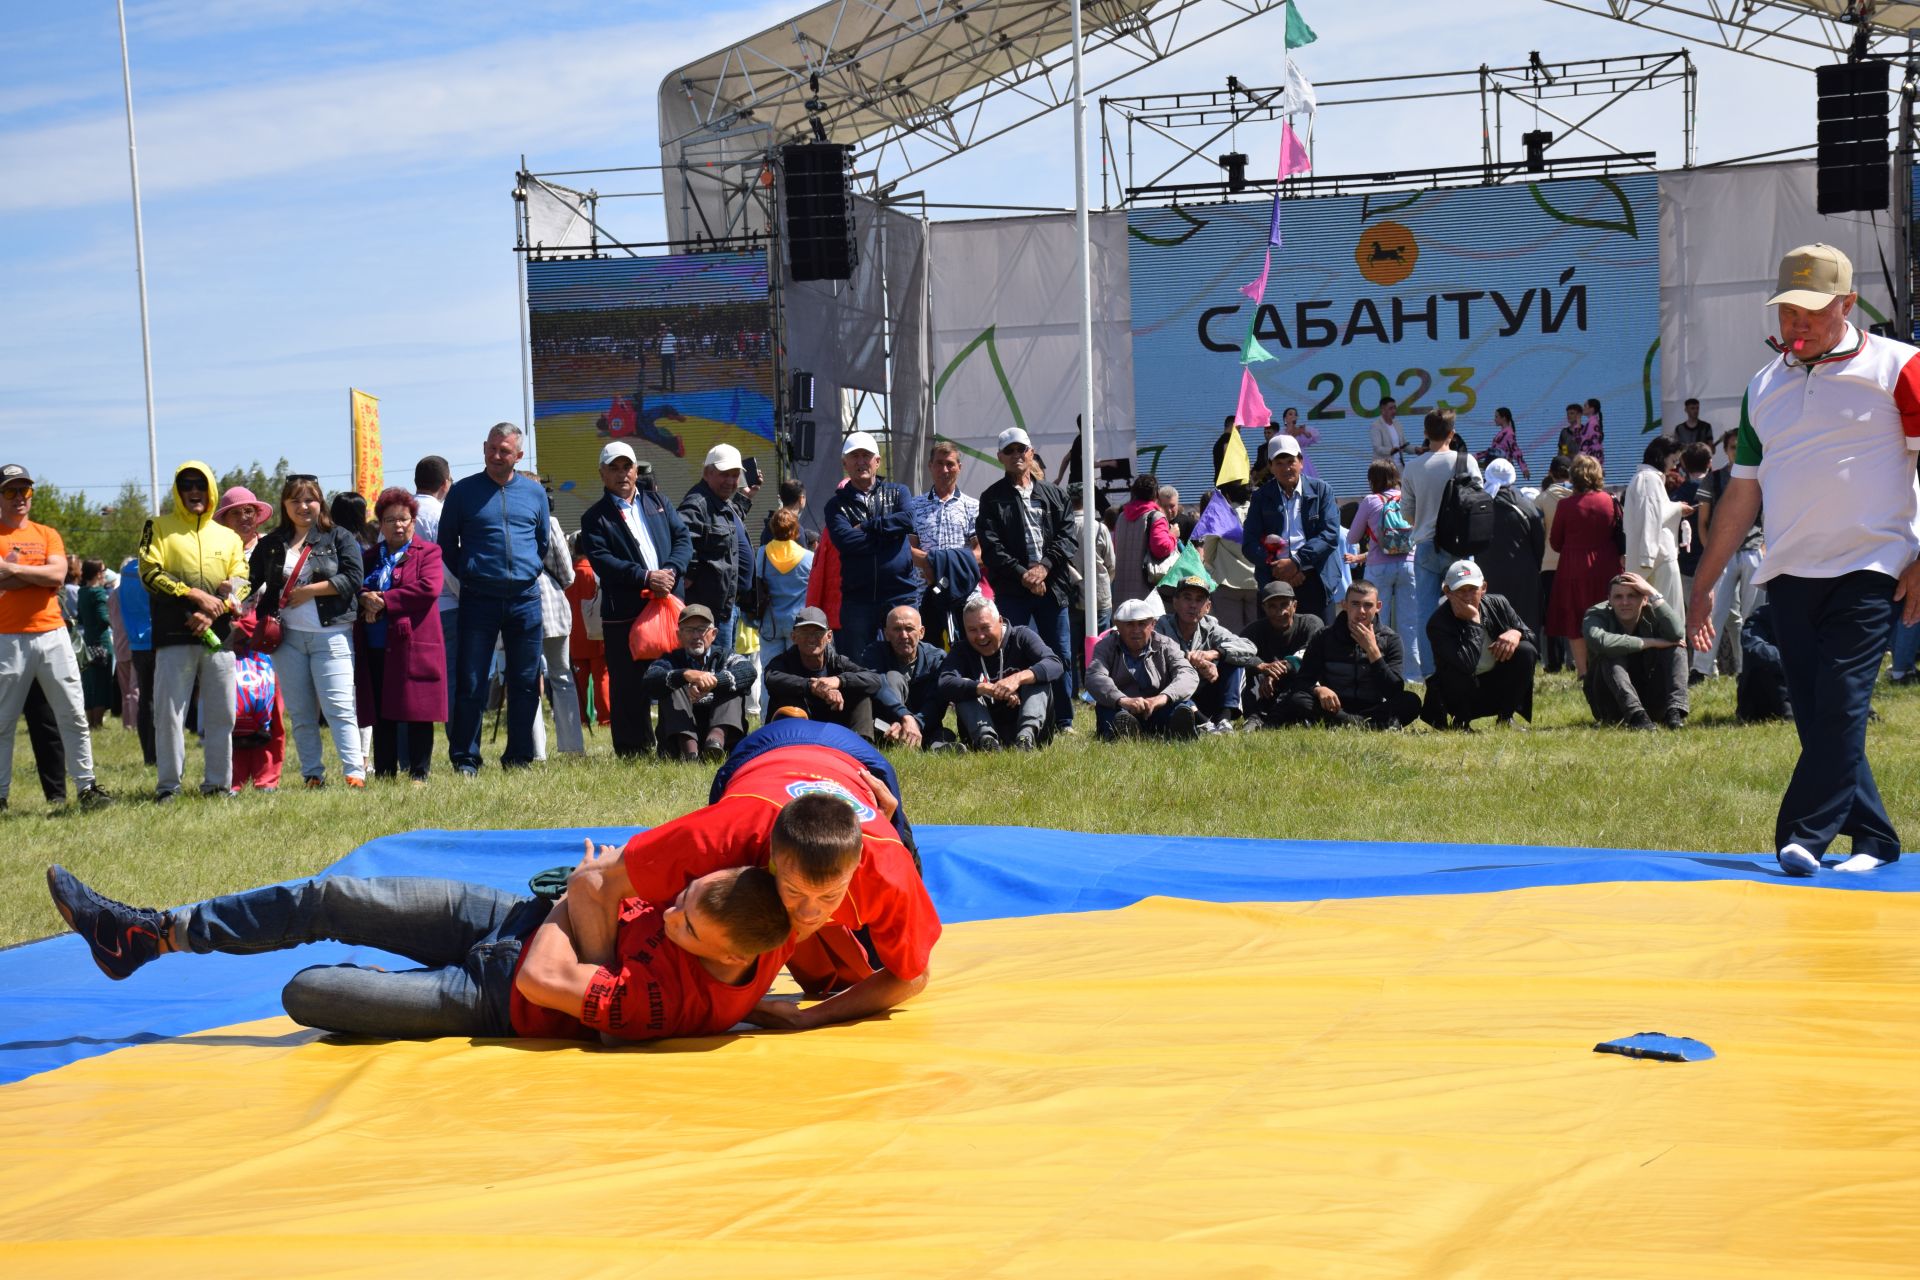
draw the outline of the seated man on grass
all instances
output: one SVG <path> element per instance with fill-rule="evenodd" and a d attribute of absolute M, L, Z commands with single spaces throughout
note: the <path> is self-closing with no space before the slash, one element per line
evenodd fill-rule
<path fill-rule="evenodd" d="M 1212 601 L 1210 583 L 1196 574 L 1182 578 L 1175 588 L 1171 611 L 1157 620 L 1156 631 L 1178 643 L 1200 681 L 1194 700 L 1205 732 L 1231 732 L 1241 712 L 1243 671 L 1258 664 L 1259 656 L 1254 643 L 1235 634 L 1211 614 Z"/>
<path fill-rule="evenodd" d="M 964 744 L 974 751 L 996 751 L 1008 743 L 1022 750 L 1033 750 L 1053 736 L 1052 698 L 1063 662 L 1033 628 L 1008 624 L 993 601 L 977 593 L 969 598 L 962 610 L 963 639 L 946 658 L 940 676 L 942 697 L 953 704 Z"/>
<path fill-rule="evenodd" d="M 1482 569 L 1471 560 L 1459 560 L 1447 569 L 1443 582 L 1443 600 L 1425 623 L 1433 671 L 1427 682 L 1422 718 L 1436 729 L 1450 727 L 1470 732 L 1473 719 L 1493 715 L 1501 726 L 1511 726 L 1515 713 L 1530 721 L 1537 647 L 1534 635 L 1505 596 L 1488 592 Z"/>
<path fill-rule="evenodd" d="M 939 676 L 946 652 L 925 640 L 926 630 L 919 610 L 904 604 L 889 611 L 884 622 L 882 638 L 870 645 L 860 657 L 860 665 L 879 675 L 883 683 L 874 696 L 876 736 L 882 743 L 902 743 L 911 747 L 931 747 L 950 738 L 944 724 L 948 703 L 939 691 Z"/>
<path fill-rule="evenodd" d="M 1344 603 L 1331 624 L 1318 632 L 1308 646 L 1302 669 L 1301 688 L 1293 696 L 1296 719 L 1290 722 L 1386 729 L 1404 728 L 1420 715 L 1420 699 L 1403 685 L 1403 647 L 1393 630 L 1380 621 L 1380 599 L 1376 585 L 1360 579 L 1349 586 Z"/>
<path fill-rule="evenodd" d="M 1250 728 L 1262 725 L 1277 727 L 1299 722 L 1300 705 L 1290 696 L 1312 686 L 1301 674 L 1308 646 L 1324 625 L 1319 617 L 1298 612 L 1295 588 L 1284 582 L 1272 581 L 1259 590 L 1261 614 L 1248 628 L 1244 636 L 1255 646 L 1258 662 L 1251 670 L 1252 686 L 1243 697 Z"/>
<path fill-rule="evenodd" d="M 1689 712 L 1688 663 L 1684 622 L 1676 604 L 1663 598 L 1645 578 L 1633 573 L 1622 573 L 1611 580 L 1608 599 L 1587 609 L 1581 627 L 1588 654 L 1588 669 L 1583 688 L 1595 720 L 1602 725 L 1624 725 L 1633 730 L 1652 730 L 1657 723 L 1675 731 L 1684 725 Z"/>
<path fill-rule="evenodd" d="M 830 997 L 806 1008 L 783 1000 L 762 1000 L 748 1019 L 768 1027 L 799 1029 L 858 1018 L 892 1008 L 920 992 L 927 983 L 930 952 L 941 931 L 940 922 L 921 879 L 896 775 L 886 757 L 869 741 L 837 726 L 786 718 L 762 727 L 744 738 L 715 776 L 709 806 L 633 836 L 622 851 L 574 873 L 567 894 L 579 958 L 588 963 L 608 945 L 621 903 L 634 896 L 653 901 L 716 869 L 751 865 L 771 868 L 792 923 L 794 948 L 784 964 L 805 993 Z M 860 855 L 851 875 L 828 884 L 801 868 L 780 833 L 790 811 L 825 797 L 853 815 L 848 837 Z"/>
<path fill-rule="evenodd" d="M 1095 700 L 1097 732 L 1106 740 L 1147 735 L 1189 740 L 1197 736 L 1200 716 L 1192 699 L 1200 680 L 1178 642 L 1155 630 L 1156 614 L 1148 601 L 1137 599 L 1124 602 L 1115 609 L 1114 628 L 1097 642 L 1088 666 L 1087 687 Z"/>
<path fill-rule="evenodd" d="M 698 604 L 686 606 L 678 623 L 679 648 L 653 661 L 643 677 L 647 698 L 660 706 L 658 737 L 660 755 L 669 759 L 718 762 L 745 735 L 748 701 L 755 682 L 753 659 L 744 655 L 721 651 L 715 644 L 718 634 L 711 610 Z"/>
<path fill-rule="evenodd" d="M 578 962 L 566 904 L 466 883 L 427 878 L 330 876 L 215 898 L 173 912 L 136 908 L 103 897 L 56 865 L 46 876 L 60 916 L 87 942 L 97 967 L 116 981 L 167 952 L 255 954 L 328 939 L 393 952 L 423 967 L 397 971 L 346 964 L 304 968 L 286 984 L 281 997 L 288 1015 L 303 1025 L 341 1034 L 385 1038 L 478 1037 L 604 1038 L 624 1041 L 719 1034 L 748 1016 L 778 974 L 788 950 L 789 923 L 775 877 L 760 868 L 728 868 L 704 875 L 659 900 L 628 898 L 597 962 Z M 820 876 L 844 864 L 837 883 L 852 875 L 850 858 L 817 865 Z"/>
<path fill-rule="evenodd" d="M 879 675 L 844 657 L 835 647 L 825 612 L 817 607 L 799 609 L 791 626 L 791 645 L 764 667 L 769 700 L 768 719 L 797 718 L 838 725 L 870 740 L 873 735 L 873 698 L 883 683 Z"/>

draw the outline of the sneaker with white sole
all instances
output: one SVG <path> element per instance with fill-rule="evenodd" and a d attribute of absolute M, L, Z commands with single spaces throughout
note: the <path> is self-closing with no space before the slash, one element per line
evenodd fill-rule
<path fill-rule="evenodd" d="M 1821 868 L 1820 859 L 1797 843 L 1788 843 L 1777 852 L 1777 859 L 1782 869 L 1790 876 L 1812 876 Z"/>

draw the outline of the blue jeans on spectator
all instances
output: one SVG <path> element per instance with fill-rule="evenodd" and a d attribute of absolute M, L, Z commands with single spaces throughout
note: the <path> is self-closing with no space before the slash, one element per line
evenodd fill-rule
<path fill-rule="evenodd" d="M 1187 708 L 1197 716 L 1199 712 L 1191 700 L 1167 703 L 1152 713 L 1141 727 L 1150 736 L 1165 736 L 1169 731 L 1173 714 L 1180 707 Z M 1096 732 L 1103 739 L 1111 739 L 1115 736 L 1114 721 L 1120 709 L 1115 707 L 1096 706 Z"/>
<path fill-rule="evenodd" d="M 445 654 L 445 670 L 449 673 L 448 688 L 448 713 L 450 722 L 456 698 L 454 683 L 451 677 L 457 668 L 457 644 L 459 611 L 457 607 L 440 613 Z"/>
<path fill-rule="evenodd" d="M 1899 677 L 1910 675 L 1915 670 L 1916 660 L 1920 660 L 1920 623 L 1909 626 L 1896 621 L 1893 626 L 1891 675 Z"/>
<path fill-rule="evenodd" d="M 357 714 L 354 658 L 351 633 L 341 628 L 313 632 L 286 627 L 281 647 L 272 656 L 278 687 L 286 709 L 287 727 L 297 749 L 303 779 L 324 780 L 326 770 L 319 727 L 322 712 L 346 777 L 364 777 L 367 771 Z"/>
<path fill-rule="evenodd" d="M 1403 672 L 1411 678 L 1417 655 L 1425 649 L 1425 619 L 1431 614 L 1417 616 L 1416 575 L 1413 556 L 1400 560 L 1390 560 L 1366 566 L 1366 580 L 1377 588 L 1380 600 L 1380 620 L 1401 640 L 1403 651 Z"/>
<path fill-rule="evenodd" d="M 457 1035 L 511 1037 L 510 994 L 522 943 L 546 916 L 549 903 L 472 884 L 430 878 L 328 876 L 297 884 L 273 886 L 209 900 L 182 910 L 185 946 L 194 953 L 258 954 L 326 940 L 374 948 L 407 958 L 425 967 L 394 972 L 348 964 L 312 967 L 298 972 L 281 992 L 288 1015 L 304 1025 L 352 1035 L 411 1038 Z"/>
<path fill-rule="evenodd" d="M 867 645 L 881 638 L 885 616 L 896 605 L 843 599 L 840 608 L 840 627 L 834 634 L 835 647 L 842 653 L 856 656 L 864 652 Z"/>
<path fill-rule="evenodd" d="M 1872 571 L 1857 571 L 1834 578 L 1774 577 L 1765 586 L 1802 750 L 1777 813 L 1775 848 L 1794 842 L 1819 857 L 1838 835 L 1851 836 L 1853 851 L 1892 861 L 1900 856 L 1901 843 L 1883 804 L 1866 755 L 1866 733 L 1872 692 L 1895 619 L 1894 577 Z"/>
<path fill-rule="evenodd" d="M 507 768 L 532 764 L 535 756 L 532 722 L 539 713 L 539 677 L 543 637 L 540 599 L 536 583 L 530 583 L 512 598 L 471 593 L 463 596 L 454 683 L 456 688 L 453 715 L 448 727 L 449 755 L 456 770 L 475 771 L 481 766 L 481 730 L 488 694 L 488 678 L 495 642 L 504 638 L 507 728 L 507 744 L 500 763 Z"/>
<path fill-rule="evenodd" d="M 1008 624 L 1031 627 L 1063 663 L 1062 677 L 1052 683 L 1055 723 L 1062 728 L 1070 728 L 1073 721 L 1073 657 L 1071 620 L 1068 610 L 1056 603 L 1050 595 L 1035 596 L 1022 591 L 996 597 L 996 603 Z"/>
<path fill-rule="evenodd" d="M 1412 598 L 1413 619 L 1405 631 L 1395 628 L 1402 641 L 1404 658 L 1403 667 L 1408 679 L 1424 682 L 1433 672 L 1432 656 L 1427 651 L 1425 625 L 1438 605 L 1442 594 L 1445 574 L 1455 559 L 1431 542 L 1416 543 L 1413 559 L 1414 579 Z"/>
<path fill-rule="evenodd" d="M 723 654 L 731 654 L 734 650 L 741 611 L 735 608 L 729 610 L 723 618 L 716 609 L 716 638 L 713 645 L 713 651 Z"/>

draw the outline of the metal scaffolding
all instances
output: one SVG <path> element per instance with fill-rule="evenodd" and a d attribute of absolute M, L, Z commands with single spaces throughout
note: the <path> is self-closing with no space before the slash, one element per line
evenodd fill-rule
<path fill-rule="evenodd" d="M 1858 46 L 1858 52 L 1898 60 L 1908 57 L 1915 31 L 1920 29 L 1920 3 L 1915 0 L 1544 0 L 1558 6 L 1675 36 L 1694 44 L 1720 48 L 1803 69 L 1837 61 Z"/>

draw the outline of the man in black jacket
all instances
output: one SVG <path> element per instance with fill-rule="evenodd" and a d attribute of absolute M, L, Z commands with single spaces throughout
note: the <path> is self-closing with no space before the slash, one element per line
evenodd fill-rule
<path fill-rule="evenodd" d="M 769 698 L 769 718 L 794 717 L 837 724 L 871 741 L 873 734 L 873 698 L 881 686 L 881 676 L 843 657 L 834 647 L 825 611 L 811 607 L 799 610 L 793 621 L 790 647 L 765 666 L 765 677 Z"/>
<path fill-rule="evenodd" d="M 732 652 L 738 617 L 737 603 L 752 581 L 751 549 L 743 518 L 751 502 L 751 494 L 741 488 L 744 460 L 733 444 L 715 444 L 704 460 L 701 480 L 689 489 L 677 508 L 690 536 L 691 554 L 680 592 L 686 603 L 705 605 L 716 619 L 717 645 L 723 652 Z"/>
<path fill-rule="evenodd" d="M 943 724 L 948 703 L 937 687 L 946 652 L 925 640 L 925 628 L 920 613 L 913 606 L 896 606 L 887 615 L 882 639 L 868 646 L 860 658 L 861 665 L 881 676 L 883 683 L 875 696 L 876 728 L 883 742 L 899 742 L 918 747 L 951 739 Z"/>
<path fill-rule="evenodd" d="M 1403 646 L 1395 633 L 1379 621 L 1380 603 L 1377 587 L 1361 579 L 1350 585 L 1343 606 L 1330 624 L 1317 633 L 1307 648 L 1301 672 L 1301 687 L 1289 699 L 1298 718 L 1290 722 L 1388 729 L 1404 728 L 1420 715 L 1420 698 L 1403 686 Z"/>
<path fill-rule="evenodd" d="M 1516 712 L 1530 721 L 1537 639 L 1504 597 L 1487 592 L 1483 573 L 1471 560 L 1454 561 L 1445 574 L 1443 599 L 1425 624 L 1434 670 L 1428 680 L 1422 718 L 1433 727 L 1471 730 L 1471 720 L 1490 715 L 1509 726 Z"/>
<path fill-rule="evenodd" d="M 601 450 L 600 467 L 605 493 L 583 516 L 578 550 L 588 558 L 600 585 L 604 643 L 611 704 L 611 740 L 616 755 L 627 759 L 652 754 L 655 739 L 649 698 L 644 687 L 645 665 L 632 659 L 627 635 L 649 598 L 671 595 L 689 566 L 693 547 L 688 529 L 680 515 L 664 501 L 651 485 L 651 467 L 642 470 L 629 443 L 613 440 Z"/>
<path fill-rule="evenodd" d="M 1276 727 L 1302 722 L 1305 704 L 1291 696 L 1312 684 L 1301 675 L 1307 648 L 1325 625 L 1317 615 L 1300 613 L 1294 586 L 1275 579 L 1260 589 L 1261 616 L 1248 627 L 1244 637 L 1255 645 L 1259 662 L 1252 670 L 1254 685 L 1245 698 L 1250 727 L 1260 724 Z"/>
<path fill-rule="evenodd" d="M 1031 441 L 1023 428 L 1010 427 L 1000 433 L 998 457 L 1006 474 L 983 493 L 975 524 L 985 577 L 993 590 L 996 603 L 1008 624 L 1030 627 L 1057 656 L 1071 653 L 1071 611 L 1076 603 L 1071 570 L 1079 553 L 1078 531 L 1066 492 L 1031 470 Z M 1053 681 L 1053 715 L 1060 730 L 1071 732 L 1074 706 L 1070 666 L 1064 663 Z"/>
<path fill-rule="evenodd" d="M 673 760 L 722 762 L 735 743 L 745 736 L 748 699 L 755 681 L 753 660 L 749 656 L 719 651 L 711 612 L 703 605 L 690 605 L 682 613 L 678 627 L 679 648 L 651 663 L 644 678 L 648 694 L 661 702 L 659 737 L 661 756 Z"/>
<path fill-rule="evenodd" d="M 1001 616 L 994 602 L 977 594 L 968 599 L 962 614 L 965 643 L 956 645 L 947 658 L 940 677 L 941 692 L 953 703 L 963 739 L 976 751 L 996 751 L 1008 740 L 1023 751 L 1036 748 L 1051 736 L 1049 700 L 1064 664 L 1033 628 L 1011 625 Z"/>

